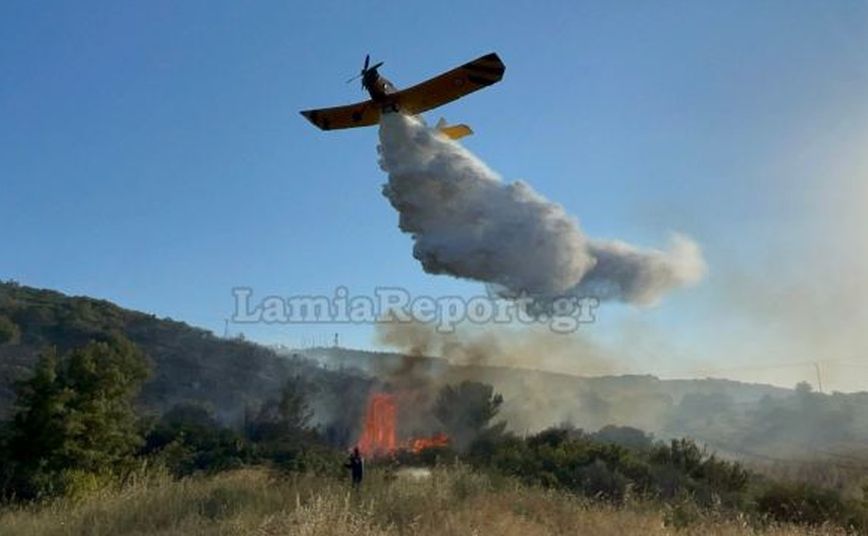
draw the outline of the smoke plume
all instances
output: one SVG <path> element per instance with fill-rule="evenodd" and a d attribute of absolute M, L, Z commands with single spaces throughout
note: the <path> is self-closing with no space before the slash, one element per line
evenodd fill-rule
<path fill-rule="evenodd" d="M 383 192 L 400 215 L 399 228 L 414 237 L 414 256 L 429 274 L 446 274 L 492 284 L 504 295 L 525 295 L 543 300 L 564 296 L 589 296 L 641 305 L 654 304 L 669 290 L 696 283 L 705 273 L 705 264 L 699 246 L 684 235 L 674 235 L 667 250 L 645 250 L 617 241 L 594 240 L 584 234 L 575 218 L 566 213 L 562 207 L 542 197 L 524 182 L 504 183 L 499 176 L 465 148 L 426 126 L 421 119 L 397 114 L 385 114 L 382 119 L 380 129 L 380 166 L 390 176 Z"/>
<path fill-rule="evenodd" d="M 376 341 L 379 345 L 399 351 L 409 363 L 424 362 L 431 357 L 444 358 L 450 365 L 462 367 L 510 367 L 541 370 L 585 376 L 591 376 L 623 373 L 633 368 L 633 362 L 616 349 L 599 344 L 587 337 L 576 334 L 566 336 L 554 333 L 541 326 L 523 326 L 517 330 L 502 326 L 472 327 L 447 333 L 440 333 L 433 324 L 417 322 L 404 322 L 384 321 L 376 325 Z M 390 378 L 411 376 L 418 377 L 425 374 L 429 380 L 436 377 L 437 371 L 425 370 L 420 366 L 405 365 L 401 368 L 393 367 Z M 484 381 L 484 377 L 469 377 L 464 379 Z"/>

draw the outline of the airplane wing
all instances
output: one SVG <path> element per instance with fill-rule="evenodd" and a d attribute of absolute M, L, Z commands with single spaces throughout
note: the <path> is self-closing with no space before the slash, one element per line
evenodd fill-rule
<path fill-rule="evenodd" d="M 498 82 L 502 79 L 505 69 L 504 65 L 496 53 L 490 53 L 445 73 L 404 90 L 399 91 L 395 96 L 398 105 L 403 112 L 411 114 L 418 114 L 455 100 L 463 96 Z"/>
<path fill-rule="evenodd" d="M 301 114 L 316 126 L 323 130 L 341 129 L 355 127 L 370 126 L 379 123 L 380 115 L 380 108 L 369 100 L 348 105 L 329 108 L 302 111 Z"/>

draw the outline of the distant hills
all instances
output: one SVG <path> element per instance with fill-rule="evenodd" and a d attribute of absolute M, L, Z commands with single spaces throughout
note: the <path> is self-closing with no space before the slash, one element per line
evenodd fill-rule
<path fill-rule="evenodd" d="M 765 397 L 785 397 L 793 390 L 762 384 L 753 384 L 721 379 L 663 380 L 651 375 L 630 375 L 583 377 L 559 373 L 499 366 L 472 366 L 452 365 L 444 359 L 428 357 L 408 357 L 400 354 L 324 347 L 303 350 L 304 355 L 331 370 L 354 370 L 374 376 L 397 379 L 403 374 L 431 377 L 442 383 L 452 383 L 467 379 L 491 383 L 504 397 L 503 413 L 514 430 L 536 431 L 553 423 L 567 422 L 592 430 L 611 424 L 627 425 L 658 433 L 664 430 L 668 414 L 688 396 L 711 394 L 725 397 L 736 405 L 753 405 Z M 283 350 L 284 356 L 299 352 Z"/>
<path fill-rule="evenodd" d="M 312 348 L 304 351 L 305 356 L 334 371 L 353 371 L 399 382 L 428 377 L 442 383 L 453 383 L 466 379 L 488 382 L 505 397 L 501 413 L 515 433 L 533 432 L 554 424 L 565 423 L 592 431 L 611 424 L 639 428 L 662 438 L 687 436 L 699 440 L 721 454 L 765 465 L 796 459 L 821 460 L 844 471 L 868 466 L 868 393 L 834 394 L 829 395 L 813 392 L 807 383 L 792 389 L 720 379 L 662 380 L 651 375 L 632 375 L 583 377 L 542 371 L 490 366 L 456 366 L 442 359 L 336 348 Z"/>
<path fill-rule="evenodd" d="M 13 382 L 28 375 L 42 348 L 55 345 L 61 352 L 117 330 L 142 348 L 153 364 L 153 374 L 138 399 L 143 409 L 156 415 L 181 402 L 196 402 L 210 406 L 225 423 L 241 423 L 246 411 L 273 396 L 287 379 L 298 375 L 307 381 L 317 422 L 335 441 L 349 444 L 361 419 L 368 391 L 378 384 L 407 389 L 458 382 L 466 379 L 490 383 L 505 397 L 501 415 L 516 433 L 532 432 L 554 424 L 567 423 L 593 431 L 608 424 L 638 427 L 661 437 L 689 435 L 731 455 L 765 457 L 805 457 L 824 453 L 832 455 L 863 449 L 868 440 L 868 393 L 820 395 L 805 385 L 796 390 L 718 379 L 664 380 L 648 375 L 585 377 L 505 367 L 453 365 L 443 359 L 337 348 L 319 348 L 300 350 L 275 349 L 244 341 L 219 338 L 211 332 L 174 320 L 125 309 L 107 301 L 75 296 L 8 283 L 0 283 L 0 326 L 14 324 L 10 340 L 0 339 L 0 418 L 9 418 L 14 398 Z"/>
<path fill-rule="evenodd" d="M 246 407 L 256 406 L 265 398 L 274 394 L 288 377 L 302 375 L 324 384 L 343 381 L 344 377 L 302 359 L 288 359 L 263 346 L 243 341 L 218 338 L 210 332 L 180 322 L 122 308 L 110 302 L 86 297 L 71 297 L 54 291 L 31 288 L 12 283 L 0 283 L 0 315 L 12 320 L 20 332 L 13 341 L 0 345 L 0 415 L 8 416 L 14 398 L 13 381 L 27 376 L 41 349 L 52 345 L 62 352 L 114 331 L 120 332 L 142 348 L 152 362 L 153 374 L 141 392 L 140 401 L 145 410 L 160 413 L 177 403 L 193 401 L 205 403 L 227 422 L 241 420 Z"/>

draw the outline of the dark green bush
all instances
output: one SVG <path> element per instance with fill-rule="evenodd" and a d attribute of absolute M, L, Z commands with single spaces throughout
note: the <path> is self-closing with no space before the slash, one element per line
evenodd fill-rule
<path fill-rule="evenodd" d="M 20 330 L 16 324 L 11 319 L 4 315 L 0 315 L 0 344 L 15 342 L 20 336 Z"/>
<path fill-rule="evenodd" d="M 163 415 L 147 436 L 143 454 L 155 456 L 162 463 L 176 476 L 184 476 L 197 472 L 215 472 L 239 467 L 245 463 L 252 461 L 252 450 L 241 434 L 222 426 L 207 408 L 196 404 L 179 404 Z"/>
<path fill-rule="evenodd" d="M 529 483 L 565 489 L 587 496 L 618 502 L 623 501 L 629 491 L 650 498 L 670 498 L 687 495 L 706 505 L 722 502 L 728 505 L 742 505 L 750 474 L 738 464 L 718 459 L 687 439 L 651 445 L 647 436 L 636 429 L 609 427 L 595 434 L 585 434 L 580 431 L 562 428 L 552 428 L 523 439 L 509 435 L 493 438 L 480 438 L 469 447 L 468 459 L 478 466 L 489 467 Z M 609 441 L 601 442 L 600 437 L 607 437 Z M 633 447 L 622 446 L 626 442 Z"/>
<path fill-rule="evenodd" d="M 854 530 L 863 531 L 868 529 L 865 509 L 856 504 L 845 500 L 836 491 L 802 483 L 769 483 L 756 499 L 757 510 L 762 514 L 776 521 L 815 525 L 831 522 L 849 527 Z"/>

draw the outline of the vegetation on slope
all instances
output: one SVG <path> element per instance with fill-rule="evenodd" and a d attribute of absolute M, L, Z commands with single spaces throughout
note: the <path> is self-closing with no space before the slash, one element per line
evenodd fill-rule
<path fill-rule="evenodd" d="M 392 509 L 417 491 L 387 480 L 395 466 L 430 466 L 447 481 L 487 482 L 478 495 L 495 505 L 515 493 L 542 509 L 503 510 L 508 500 L 493 512 L 519 527 L 542 531 L 573 530 L 585 521 L 565 517 L 552 526 L 546 516 L 564 512 L 619 512 L 607 522 L 623 523 L 623 516 L 636 516 L 640 504 L 644 522 L 706 529 L 713 518 L 736 530 L 752 527 L 793 530 L 776 522 L 863 532 L 868 530 L 868 503 L 864 489 L 854 493 L 808 483 L 771 479 L 748 471 L 741 464 L 717 458 L 687 438 L 663 443 L 635 428 L 610 426 L 591 434 L 566 425 L 523 437 L 508 432 L 500 413 L 504 399 L 489 385 L 468 381 L 440 386 L 426 411 L 454 439 L 451 447 L 399 453 L 376 463 L 381 466 L 362 500 L 343 489 L 342 449 L 353 441 L 352 424 L 360 422 L 361 402 L 354 412 L 343 410 L 344 428 L 315 419 L 355 396 L 363 400 L 370 380 L 341 372 L 328 372 L 300 360 L 279 365 L 277 356 L 263 358 L 283 373 L 280 384 L 254 404 L 247 401 L 237 410 L 240 420 L 220 418 L 227 405 L 215 407 L 182 397 L 158 414 L 141 404 L 140 389 L 147 389 L 147 374 L 163 365 L 124 334 L 142 335 L 124 315 L 141 316 L 104 304 L 53 299 L 45 314 L 16 298 L 7 303 L 1 350 L 41 347 L 40 357 L 16 385 L 12 416 L 0 429 L 0 494 L 7 505 L 2 523 L 26 531 L 32 526 L 64 532 L 75 523 L 53 527 L 52 512 L 60 512 L 72 519 L 104 519 L 108 526 L 131 523 L 126 513 L 98 510 L 114 504 L 119 507 L 129 494 L 172 494 L 194 489 L 196 498 L 217 483 L 255 474 L 258 482 L 278 478 L 277 488 L 299 493 L 295 507 L 263 514 L 271 501 L 251 491 L 229 492 L 224 501 L 182 503 L 162 520 L 164 531 L 205 530 L 205 526 L 242 533 L 250 523 L 269 530 L 274 519 L 278 530 L 297 525 L 314 531 L 330 526 L 359 531 L 402 532 L 427 525 L 430 500 L 402 506 L 410 515 Z M 444 517 L 457 510 L 455 531 L 480 526 L 495 530 L 498 525 L 484 524 L 474 511 L 455 506 L 464 484 L 427 490 L 448 495 L 437 507 Z M 836 414 L 828 400 L 802 387 L 793 394 L 805 419 Z M 150 349 L 165 358 L 193 343 L 184 337 L 163 345 L 161 336 L 144 339 Z M 788 401 L 776 401 L 769 418 L 790 418 Z M 220 374 L 241 366 L 241 355 L 229 353 Z M 321 491 L 303 491 L 311 502 L 303 503 L 297 484 L 319 482 Z M 332 525 L 317 525 L 321 507 L 335 516 Z M 151 522 L 133 510 L 134 521 L 149 531 Z M 53 322 L 30 325 L 33 315 Z M 45 342 L 52 340 L 64 341 L 57 351 Z M 84 309 L 67 317 L 68 307 Z M 232 516 L 247 511 L 243 523 Z M 100 507 L 93 503 L 94 497 L 105 499 Z M 94 307 L 107 309 L 89 317 Z"/>
<path fill-rule="evenodd" d="M 209 407 L 223 423 L 242 424 L 249 408 L 258 408 L 267 398 L 275 396 L 289 378 L 301 376 L 316 386 L 315 401 L 321 411 L 319 416 L 330 425 L 329 435 L 347 441 L 360 417 L 356 408 L 362 407 L 371 380 L 358 375 L 326 370 L 304 359 L 280 357 L 268 348 L 241 340 L 221 339 L 207 331 L 179 322 L 121 308 L 107 301 L 81 297 L 69 297 L 57 292 L 21 286 L 15 283 L 0 283 L 0 419 L 10 417 L 15 394 L 14 381 L 29 377 L 41 353 L 48 348 L 54 348 L 60 354 L 119 333 L 140 348 L 151 364 L 152 375 L 142 386 L 137 401 L 141 411 L 159 415 L 176 405 L 191 402 Z M 343 407 L 334 408 L 334 400 L 342 400 Z"/>
<path fill-rule="evenodd" d="M 565 534 L 623 535 L 628 534 L 662 535 L 666 534 L 729 535 L 756 534 L 757 527 L 715 511 L 698 512 L 685 505 L 661 506 L 636 501 L 617 507 L 559 491 L 524 485 L 511 479 L 487 476 L 459 465 L 435 469 L 429 475 L 378 470 L 371 472 L 359 493 L 351 492 L 345 480 L 308 474 L 288 475 L 262 469 L 237 470 L 210 477 L 192 477 L 177 481 L 167 475 L 153 474 L 121 488 L 104 490 L 79 501 L 61 500 L 38 506 L 19 506 L 0 511 L 0 532 L 26 536 L 153 534 L 174 535 L 209 534 L 399 535 L 500 534 L 522 536 Z M 844 534 L 843 530 L 828 525 L 809 529 L 788 524 L 768 523 L 759 528 L 763 533 L 779 536 Z"/>

